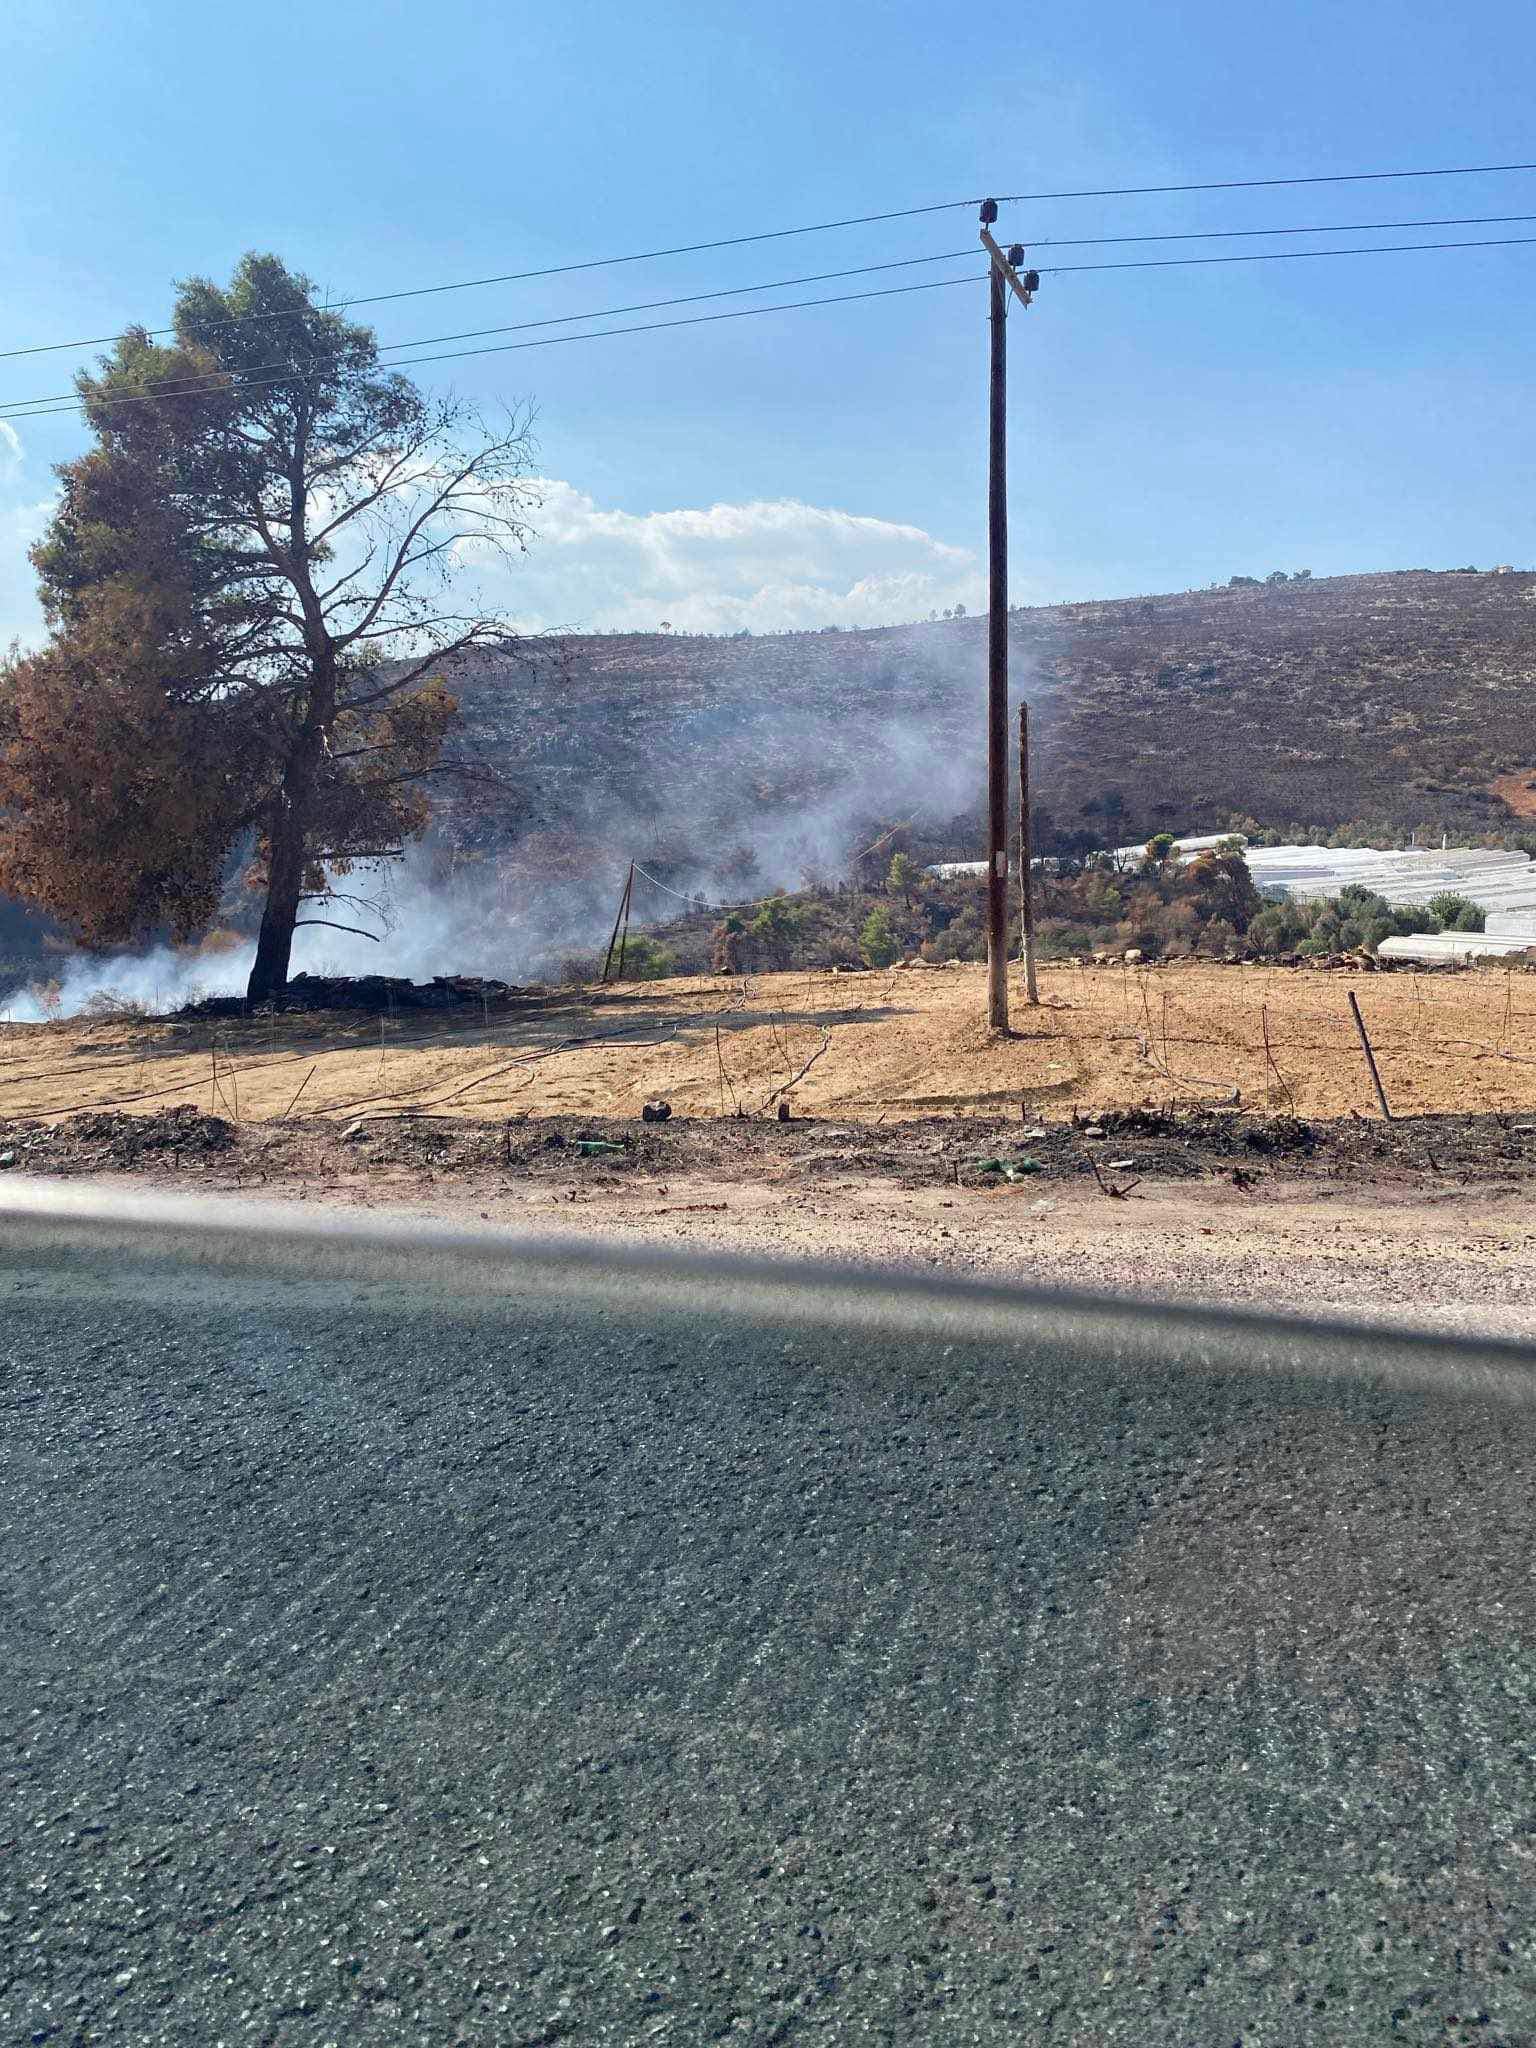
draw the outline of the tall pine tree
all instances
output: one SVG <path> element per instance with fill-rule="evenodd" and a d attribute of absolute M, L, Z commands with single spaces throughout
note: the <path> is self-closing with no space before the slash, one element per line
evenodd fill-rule
<path fill-rule="evenodd" d="M 76 380 L 95 446 L 63 469 L 60 509 L 34 554 L 51 635 L 41 651 L 11 660 L 0 675 L 0 886 L 47 911 L 88 944 L 123 943 L 164 931 L 185 939 L 209 921 L 233 857 L 247 846 L 265 903 L 248 995 L 259 1001 L 286 982 L 294 931 L 333 901 L 332 879 L 358 861 L 395 857 L 429 822 L 423 779 L 435 773 L 456 706 L 440 677 L 457 655 L 508 636 L 500 618 L 456 601 L 452 582 L 466 560 L 521 550 L 531 503 L 527 427 L 515 418 L 493 433 L 464 405 L 430 398 L 380 362 L 373 332 L 316 305 L 313 287 L 271 256 L 247 256 L 227 290 L 198 279 L 180 288 L 170 345 L 131 329 L 96 373 Z"/>

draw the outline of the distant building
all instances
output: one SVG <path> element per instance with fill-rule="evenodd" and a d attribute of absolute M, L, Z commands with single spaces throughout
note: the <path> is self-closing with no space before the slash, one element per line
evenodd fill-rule
<path fill-rule="evenodd" d="M 1500 564 L 1494 566 L 1492 573 L 1499 575 L 1509 574 L 1514 573 L 1513 565 L 1507 564 Z"/>

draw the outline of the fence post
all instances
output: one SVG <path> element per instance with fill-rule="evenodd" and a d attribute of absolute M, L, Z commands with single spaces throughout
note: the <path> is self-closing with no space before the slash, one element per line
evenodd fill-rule
<path fill-rule="evenodd" d="M 1366 1029 L 1355 992 L 1351 989 L 1348 993 L 1348 999 L 1374 1087 L 1377 1100 L 1384 1120 L 1392 1121 L 1392 1115 L 1384 1089 L 1375 1057 Z"/>

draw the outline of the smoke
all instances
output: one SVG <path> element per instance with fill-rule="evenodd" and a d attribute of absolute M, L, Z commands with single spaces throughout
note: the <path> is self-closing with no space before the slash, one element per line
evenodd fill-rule
<path fill-rule="evenodd" d="M 451 972 L 507 976 L 506 947 L 500 944 L 481 889 L 464 881 L 434 882 L 426 849 L 417 848 L 404 861 L 353 874 L 335 885 L 350 899 L 366 893 L 369 904 L 305 905 L 304 918 L 335 918 L 358 925 L 365 919 L 379 934 L 377 941 L 323 924 L 302 924 L 294 939 L 290 972 L 332 975 L 386 974 L 419 981 Z M 144 952 L 103 955 L 78 953 L 68 957 L 55 984 L 39 981 L 0 1005 L 8 1021 L 23 1022 L 141 1010 L 160 1015 L 206 997 L 244 994 L 255 956 L 254 941 L 213 948 L 182 949 L 160 946 Z"/>
<path fill-rule="evenodd" d="M 77 954 L 69 956 L 56 980 L 44 977 L 0 1002 L 0 1012 L 6 1021 L 32 1023 L 59 1017 L 72 1017 L 97 1008 L 106 1015 L 114 1008 L 141 1009 L 156 1013 L 177 1007 L 193 995 L 233 993 L 243 986 L 254 955 L 254 946 L 240 946 L 229 950 L 196 955 L 161 946 L 144 953 L 111 955 Z"/>
<path fill-rule="evenodd" d="M 886 666 L 829 707 L 824 681 L 809 704 L 791 688 L 732 692 L 666 716 L 638 717 L 599 760 L 592 735 L 570 721 L 527 769 L 529 798 L 514 838 L 467 845 L 476 835 L 450 813 L 407 858 L 338 880 L 339 901 L 305 907 L 304 916 L 377 931 L 378 942 L 323 924 L 303 924 L 295 936 L 291 972 L 346 975 L 378 973 L 420 981 L 458 972 L 523 983 L 551 977 L 570 962 L 602 956 L 631 859 L 661 881 L 635 880 L 634 922 L 657 926 L 704 903 L 714 907 L 840 878 L 877 830 L 902 818 L 932 832 L 976 808 L 984 792 L 984 621 L 970 631 L 890 636 Z M 246 943 L 219 950 L 71 956 L 46 1000 L 29 990 L 3 1006 L 11 1020 L 32 1021 L 131 1006 L 162 1014 L 206 995 L 239 995 L 246 987 L 255 947 Z M 481 723 L 473 738 L 479 749 L 508 743 Z M 786 636 L 778 659 L 790 663 L 795 638 Z M 745 849 L 753 859 L 746 871 L 731 861 Z"/>

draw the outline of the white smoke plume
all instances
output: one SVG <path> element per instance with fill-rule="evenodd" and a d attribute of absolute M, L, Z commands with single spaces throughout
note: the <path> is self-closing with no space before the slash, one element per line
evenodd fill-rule
<path fill-rule="evenodd" d="M 805 796 L 767 803 L 750 800 L 734 781 L 738 759 L 754 747 L 740 708 L 729 703 L 678 717 L 670 736 L 652 735 L 659 755 L 693 761 L 712 755 L 721 763 L 718 782 L 676 773 L 627 802 L 576 774 L 560 800 L 560 822 L 484 857 L 456 856 L 429 842 L 398 861 L 338 881 L 346 901 L 305 907 L 305 915 L 378 931 L 379 941 L 312 923 L 295 934 L 291 973 L 376 974 L 426 981 L 435 975 L 470 974 L 523 983 L 549 978 L 568 962 L 602 954 L 630 860 L 659 869 L 668 889 L 636 881 L 635 923 L 655 926 L 684 913 L 701 897 L 710 907 L 844 877 L 871 824 L 910 817 L 939 826 L 978 804 L 984 779 L 982 640 L 970 634 L 942 642 L 953 666 L 948 685 L 920 706 L 903 697 L 870 733 L 867 764 L 817 784 L 827 760 L 847 761 L 849 732 L 835 711 L 776 710 L 772 715 L 776 755 L 805 764 Z M 0 1004 L 12 1021 L 36 1021 L 131 1005 L 159 1015 L 206 996 L 243 994 L 255 949 L 244 942 L 224 950 L 178 951 L 162 946 L 144 952 L 69 956 L 45 997 L 28 990 Z M 721 875 L 722 859 L 739 846 L 749 848 L 757 863 L 746 886 Z"/>

